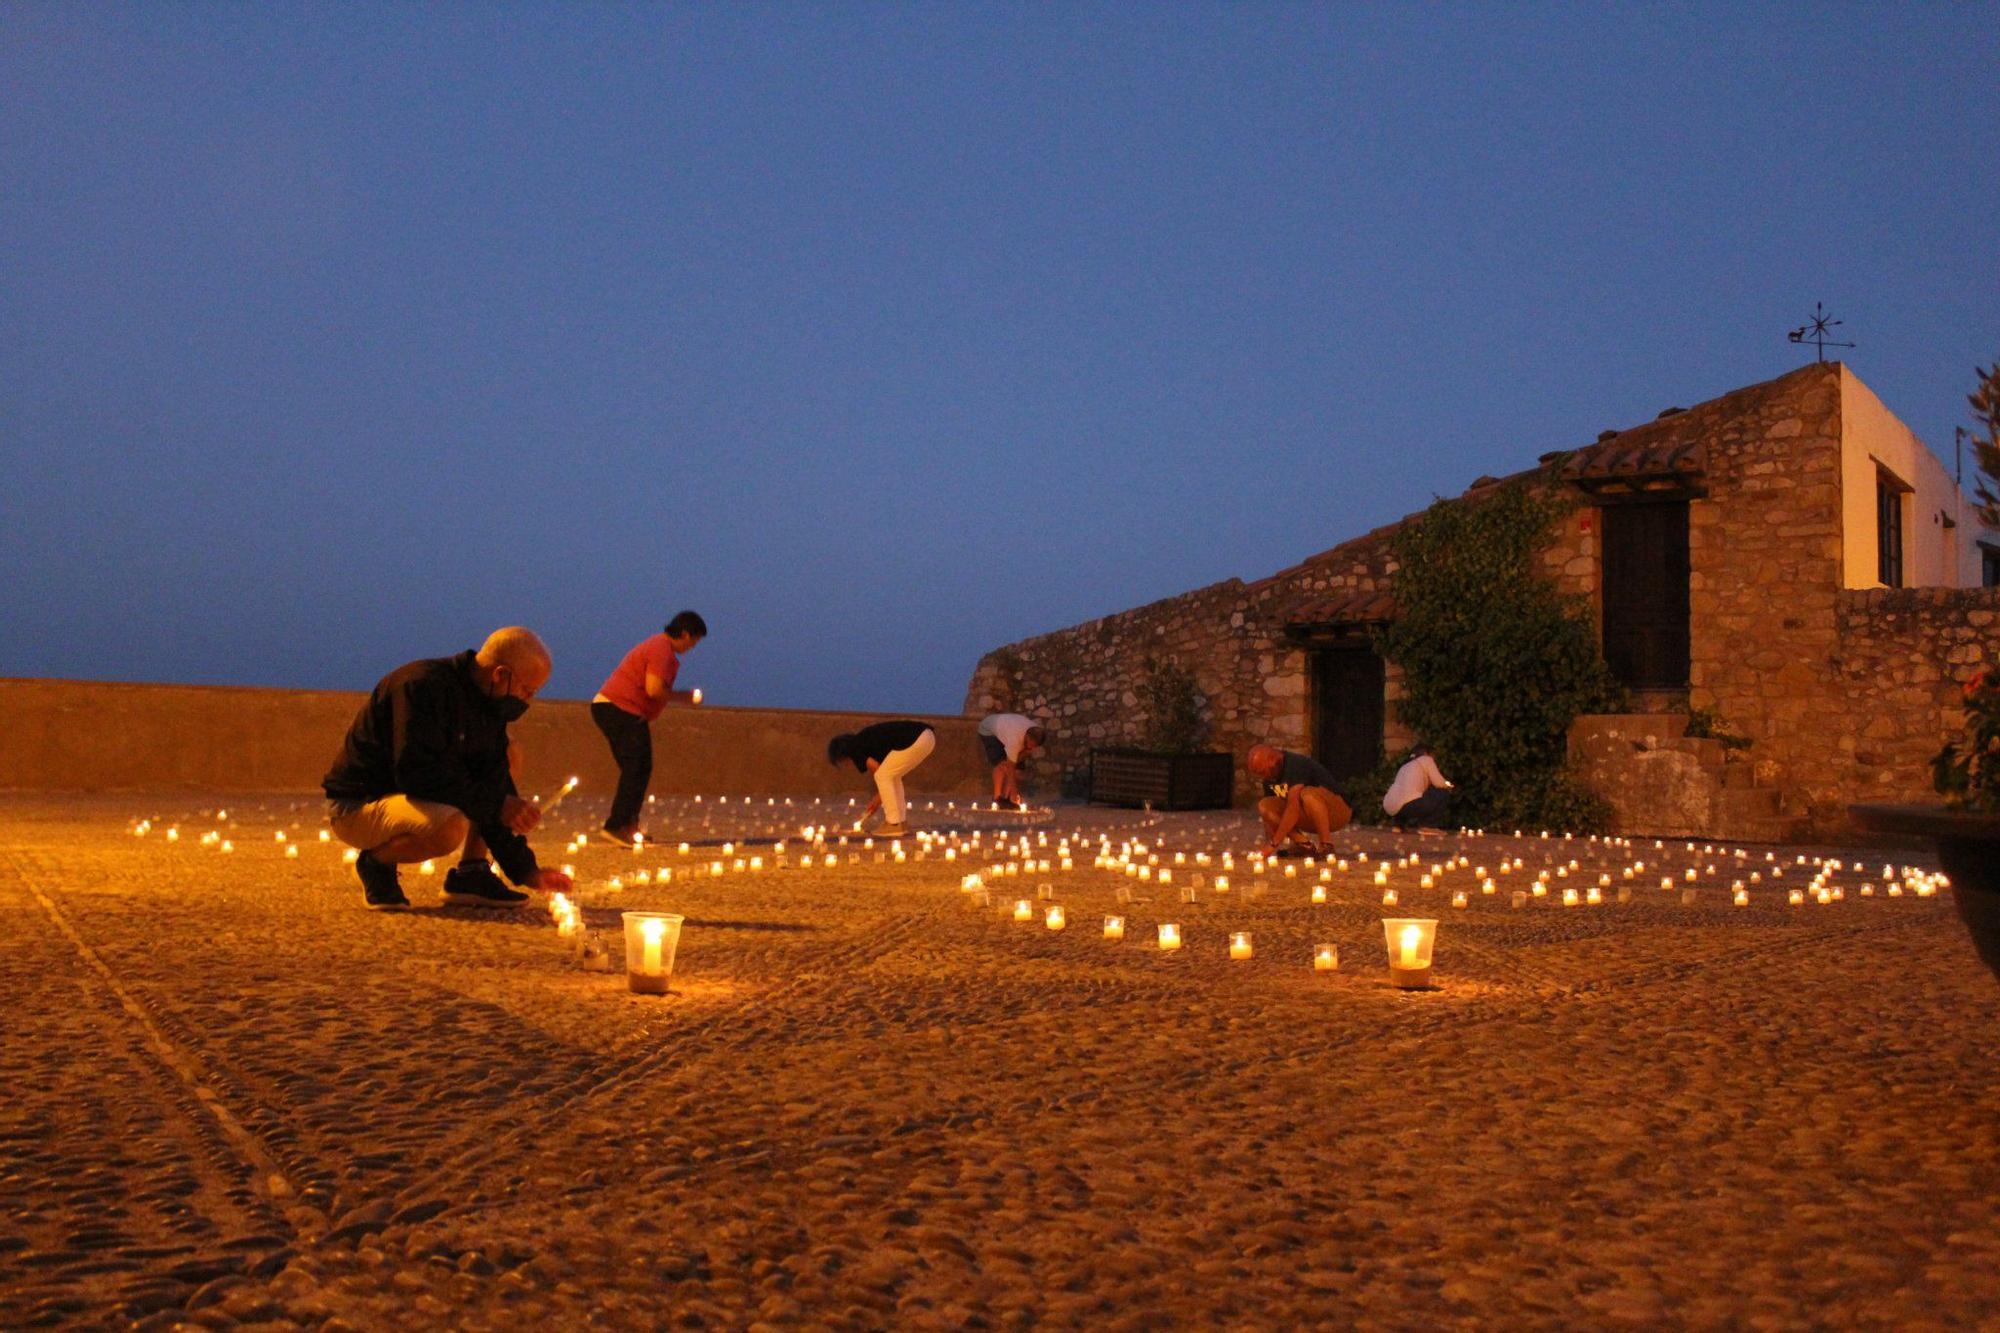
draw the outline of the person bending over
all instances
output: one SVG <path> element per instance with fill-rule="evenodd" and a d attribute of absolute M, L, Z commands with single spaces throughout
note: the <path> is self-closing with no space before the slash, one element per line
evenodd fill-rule
<path fill-rule="evenodd" d="M 929 726 L 909 719 L 875 723 L 856 732 L 836 735 L 828 742 L 827 755 L 830 764 L 852 763 L 857 771 L 873 775 L 876 791 L 861 819 L 863 824 L 880 808 L 886 822 L 876 830 L 877 835 L 894 838 L 907 835 L 904 778 L 929 757 L 935 747 L 935 734 Z"/>
<path fill-rule="evenodd" d="M 1267 855 L 1280 855 L 1289 847 L 1325 852 L 1331 849 L 1330 836 L 1350 823 L 1352 808 L 1330 771 L 1315 758 L 1263 744 L 1253 746 L 1246 757 L 1246 768 L 1264 784 L 1265 792 L 1257 807 L 1265 831 Z"/>
<path fill-rule="evenodd" d="M 550 654 L 538 636 L 523 627 L 495 630 L 477 651 L 408 663 L 383 677 L 348 729 L 341 753 L 323 780 L 331 832 L 360 853 L 354 865 L 369 909 L 407 909 L 396 866 L 447 855 L 463 846 L 461 861 L 446 876 L 444 891 L 447 902 L 490 907 L 518 907 L 528 896 L 508 888 L 493 871 L 489 855 L 516 885 L 554 893 L 571 888 L 569 875 L 540 867 L 525 837 L 539 823 L 540 811 L 517 794 L 507 724 L 520 718 L 551 672 Z"/>
<path fill-rule="evenodd" d="M 1452 799 L 1453 784 L 1446 780 L 1433 759 L 1428 745 L 1418 744 L 1411 750 L 1409 759 L 1401 766 L 1383 798 L 1383 809 L 1399 829 L 1415 829 L 1422 832 L 1443 830 Z"/>
<path fill-rule="evenodd" d="M 1019 810 L 1023 805 L 1019 785 L 1019 772 L 1029 756 L 1041 749 L 1045 739 L 1044 729 L 1027 716 L 1011 713 L 999 713 L 986 716 L 980 723 L 977 730 L 987 760 L 993 771 L 993 802 Z"/>
<path fill-rule="evenodd" d="M 683 610 L 671 619 L 660 634 L 652 635 L 631 649 L 591 701 L 591 717 L 606 739 L 621 777 L 608 815 L 598 837 L 622 846 L 633 846 L 641 830 L 640 819 L 653 766 L 652 723 L 669 703 L 693 704 L 694 692 L 673 689 L 681 658 L 707 636 L 706 622 L 695 611 Z"/>

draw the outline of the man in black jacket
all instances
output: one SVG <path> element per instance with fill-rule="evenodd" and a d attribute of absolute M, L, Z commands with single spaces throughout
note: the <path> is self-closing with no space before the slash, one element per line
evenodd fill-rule
<path fill-rule="evenodd" d="M 491 868 L 489 853 L 517 886 L 554 892 L 570 889 L 569 876 L 539 866 L 524 836 L 539 823 L 540 810 L 519 796 L 512 777 L 507 723 L 519 718 L 551 672 L 551 657 L 539 637 L 523 627 L 496 630 L 476 652 L 409 663 L 382 679 L 348 730 L 341 754 L 323 781 L 332 833 L 361 852 L 355 864 L 370 909 L 407 908 L 395 866 L 447 855 L 463 845 L 463 859 L 445 878 L 445 900 L 468 905 L 514 908 L 528 897 L 507 887 Z"/>

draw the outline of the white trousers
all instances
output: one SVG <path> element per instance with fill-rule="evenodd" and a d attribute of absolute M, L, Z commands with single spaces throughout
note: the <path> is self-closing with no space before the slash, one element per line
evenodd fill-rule
<path fill-rule="evenodd" d="M 934 751 L 935 733 L 927 728 L 909 747 L 891 752 L 877 765 L 874 776 L 885 819 L 890 824 L 903 824 L 906 811 L 904 776 L 919 766 Z"/>

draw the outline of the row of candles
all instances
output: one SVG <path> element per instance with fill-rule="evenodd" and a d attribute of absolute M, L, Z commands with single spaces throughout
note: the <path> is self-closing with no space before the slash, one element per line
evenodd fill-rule
<path fill-rule="evenodd" d="M 1228 873 L 1237 869 L 1233 851 L 1174 851 L 1169 865 L 1161 848 L 1133 838 L 1114 845 L 1111 834 L 1099 833 L 1093 867 L 1143 881 L 1174 884 L 1174 866 L 1218 867 L 1213 889 L 1218 895 L 1230 892 Z M 1351 859 L 1328 857 L 1323 869 L 1314 857 L 1304 859 L 1303 869 L 1319 871 L 1310 899 L 1318 904 L 1327 901 L 1327 885 L 1360 864 L 1384 890 L 1384 905 L 1397 905 L 1397 890 L 1389 881 L 1392 870 L 1417 872 L 1419 889 L 1442 887 L 1444 878 L 1467 868 L 1485 895 L 1497 892 L 1497 880 L 1463 853 L 1431 864 L 1426 872 L 1414 854 L 1372 864 L 1365 851 Z M 634 989 L 664 991 L 681 921 L 670 913 L 627 913 L 627 976 L 635 978 Z M 1384 922 L 1391 967 L 1400 984 L 1422 984 L 1413 978 L 1427 977 L 1437 922 L 1418 918 L 1391 918 Z M 1071 871 L 1079 855 L 1067 835 L 1060 835 L 1053 857 L 1036 854 L 1050 844 L 1045 830 L 1031 842 L 1026 836 L 999 838 L 991 851 L 1014 859 L 991 863 L 985 870 L 996 877 L 1031 871 Z M 560 933 L 570 940 L 586 967 L 609 971 L 608 951 L 593 944 L 577 909 L 562 897 L 550 907 Z M 1597 885 L 1581 890 L 1564 886 L 1559 900 L 1566 906 L 1601 904 L 1604 891 L 1616 885 L 1619 901 L 1631 899 L 1631 883 L 1647 870 L 1644 860 L 1635 860 L 1621 869 L 1621 884 L 1608 872 L 1599 874 Z M 1809 887 L 1789 889 L 1788 901 L 1797 906 L 1809 895 L 1822 904 L 1840 900 L 1846 895 L 1833 877 L 1848 867 L 1838 860 L 1814 857 Z M 983 830 L 966 835 L 914 834 L 918 861 L 938 850 L 947 862 L 986 850 Z M 1881 881 L 1887 896 L 1900 896 L 1906 887 L 1923 898 L 1949 882 L 1945 877 L 1909 867 L 1882 866 Z M 840 866 L 842 857 L 828 847 L 849 848 L 848 835 L 835 835 L 830 845 L 828 825 L 813 823 L 800 830 L 799 840 L 814 849 L 800 856 L 801 869 L 815 869 L 815 854 L 828 869 Z M 1581 867 L 1574 858 L 1538 871 L 1530 887 L 1510 894 L 1515 907 L 1549 894 L 1553 885 Z M 1281 865 L 1284 878 L 1296 878 L 1302 864 L 1268 859 L 1255 850 L 1245 855 L 1251 874 L 1261 876 Z M 1686 866 L 1680 879 L 1664 875 L 1659 882 L 1663 890 L 1717 876 L 1713 861 L 1702 867 Z M 764 868 L 762 855 L 708 862 L 708 875 Z M 1319 971 L 1338 970 L 1338 948 L 1322 943 L 1313 950 L 1312 966 Z M 1254 944 L 1248 932 L 1232 932 L 1228 956 L 1239 961 L 1254 956 Z M 1170 952 L 1182 947 L 1179 923 L 1159 923 L 1158 947 Z M 878 863 L 890 857 L 899 865 L 910 858 L 900 839 L 888 841 L 888 851 L 874 854 Z M 234 851 L 233 842 L 216 829 L 203 833 L 201 844 Z M 1067 925 L 1062 906 L 1050 903 L 1043 920 L 1053 930 Z M 1504 877 L 1525 868 L 1523 857 L 1501 857 L 1497 875 Z M 1122 940 L 1126 923 L 1121 915 L 1106 918 L 1105 937 Z M 1197 870 L 1180 892 L 1184 901 L 1193 902 L 1205 876 Z M 298 856 L 299 845 L 280 829 L 272 837 L 289 858 Z M 1739 906 L 1748 906 L 1748 887 L 1741 877 L 1731 884 L 1732 900 Z M 1764 857 L 1772 880 L 1784 878 L 1784 867 L 1773 852 Z M 775 863 L 786 865 L 790 839 L 772 842 Z M 1469 892 L 1459 888 L 1451 895 L 1453 908 L 1468 906 Z M 152 820 L 141 820 L 132 831 L 143 837 L 152 831 Z M 575 786 L 567 783 L 545 809 L 553 809 Z M 1605 847 L 1630 847 L 1630 839 L 1601 839 Z M 661 866 L 656 883 L 671 881 L 672 868 Z M 631 878 L 636 885 L 649 883 L 649 874 L 643 869 Z M 1761 882 L 1764 872 L 1752 870 L 1746 877 L 1750 884 Z M 1874 884 L 1863 883 L 1858 891 L 1865 897 L 1874 894 Z M 1694 888 L 1683 888 L 1682 902 L 1694 902 Z M 178 826 L 166 829 L 167 841 L 179 840 Z M 683 841 L 676 850 L 682 855 L 692 854 L 693 846 Z M 1741 863 L 1750 855 L 1739 847 L 1732 858 Z M 721 848 L 727 858 L 737 850 L 731 841 Z M 608 887 L 623 888 L 622 878 L 614 875 Z M 1800 853 L 1793 864 L 1806 867 L 1809 858 Z M 1711 844 L 1700 849 L 1704 857 L 1717 854 Z M 863 841 L 863 851 L 875 848 L 874 838 Z M 330 834 L 320 829 L 318 841 L 327 843 Z M 217 823 L 227 821 L 227 812 L 217 811 Z M 1130 890 L 1120 889 L 1120 900 L 1130 900 Z M 428 873 L 435 868 L 427 862 L 419 868 Z M 1075 836 L 1087 843 L 1089 839 L 1080 829 Z M 767 798 L 766 806 L 776 806 L 777 798 Z M 579 840 L 572 848 L 580 853 L 584 846 Z M 1654 848 L 1664 850 L 1664 841 L 1655 841 Z M 647 850 L 641 842 L 633 852 Z M 849 860 L 861 859 L 850 850 Z"/>
<path fill-rule="evenodd" d="M 1094 866 L 1148 882 L 1173 883 L 1173 871 L 1160 864 L 1161 856 L 1142 842 L 1127 842 L 1113 853 L 1109 834 L 1101 835 Z M 1846 891 L 1832 879 L 1843 867 L 1841 860 L 1812 858 L 1814 873 L 1807 887 L 1789 889 L 1786 901 L 1799 906 L 1809 897 L 1823 905 L 1843 899 Z M 1881 875 L 1886 896 L 1899 897 L 1907 889 L 1920 897 L 1929 897 L 1949 879 L 1914 868 L 1883 865 Z M 1064 837 L 1055 858 L 1035 858 L 1025 837 L 1011 850 L 1022 859 L 988 866 L 989 874 L 1014 874 L 1023 866 L 1046 873 L 1074 868 L 1071 844 Z M 1548 895 L 1552 881 L 1566 878 L 1580 864 L 1575 859 L 1538 872 L 1531 887 L 1509 894 L 1514 907 Z M 926 860 L 935 843 L 941 843 L 945 861 L 981 848 L 981 833 L 954 842 L 919 833 L 916 860 Z M 1564 888 L 1559 899 L 1564 906 L 1599 905 L 1614 882 L 1611 873 L 1602 873 L 1596 886 L 1584 889 Z M 810 841 L 826 869 L 840 865 L 840 853 L 827 850 L 827 826 L 808 824 L 801 831 L 801 841 Z M 1472 865 L 1469 857 L 1462 854 L 1434 864 L 1419 876 L 1418 888 L 1436 888 L 1450 871 Z M 1663 892 L 1683 883 L 1682 902 L 1691 905 L 1697 901 L 1696 885 L 1703 876 L 1690 864 L 1679 881 L 1669 874 L 1658 881 Z M 758 871 L 765 867 L 761 854 L 708 863 L 707 874 L 716 878 L 728 869 Z M 1762 882 L 1763 872 L 1754 870 L 1730 883 L 1731 901 L 1738 906 L 1750 905 L 1749 886 Z M 1311 895 L 1314 902 L 1326 901 L 1325 883 L 1351 868 L 1346 858 L 1330 859 Z M 1374 883 L 1384 889 L 1383 905 L 1397 906 L 1400 894 L 1389 882 L 1389 863 L 1383 861 L 1373 872 Z M 200 844 L 234 852 L 234 842 L 214 828 L 201 834 Z M 1496 894 L 1498 882 L 1481 865 L 1471 871 L 1483 894 Z M 299 856 L 299 845 L 280 829 L 272 835 L 290 859 Z M 903 863 L 911 858 L 898 839 L 887 856 L 877 852 L 875 859 Z M 1517 856 L 1498 862 L 1498 874 L 1504 877 L 1524 867 L 1524 859 Z M 1633 881 L 1647 869 L 1644 860 L 1636 860 L 1622 868 L 1622 880 Z M 1252 851 L 1249 856 L 1252 873 L 1262 875 L 1274 863 Z M 1765 856 L 1773 880 L 1784 877 L 1784 867 L 1772 852 Z M 788 865 L 787 842 L 773 842 L 774 859 L 780 867 Z M 1468 891 L 1454 891 L 1450 905 L 1462 909 L 1470 904 Z M 1217 873 L 1213 891 L 1224 894 L 1230 890 L 1227 874 Z M 1191 886 L 1182 890 L 1184 900 L 1193 901 L 1193 889 L 1202 887 L 1203 877 L 1197 872 Z M 1208 866 L 1216 861 L 1207 851 L 1192 854 L 1195 865 Z M 801 869 L 814 869 L 816 853 L 808 850 L 799 859 Z M 1225 850 L 1218 855 L 1223 870 L 1234 870 L 1233 854 Z M 153 830 L 151 820 L 140 820 L 132 830 L 141 837 Z M 1619 884 L 1617 896 L 1620 902 L 1631 901 L 1630 884 Z M 1284 877 L 1295 878 L 1300 867 L 1294 862 L 1283 865 Z M 632 877 L 635 884 L 652 883 L 652 876 L 642 870 Z M 556 794 L 552 807 L 573 789 L 574 778 Z M 179 841 L 179 828 L 173 825 L 164 831 L 167 841 Z M 1417 866 L 1417 856 L 1398 857 L 1397 866 Z M 1187 865 L 1189 854 L 1184 851 L 1174 853 L 1175 865 Z M 669 882 L 673 871 L 661 866 L 657 882 Z M 1859 888 L 1861 897 L 1873 896 L 1875 887 L 1865 882 Z M 734 855 L 734 843 L 725 842 L 721 849 L 725 859 Z M 691 853 L 692 845 L 682 841 L 677 849 L 682 856 Z M 435 873 L 433 862 L 421 863 L 420 873 Z M 623 888 L 622 877 L 612 877 L 610 888 Z M 568 849 L 580 854 L 584 845 L 579 840 Z M 1799 853 L 1794 864 L 1807 866 L 1807 857 Z M 316 835 L 323 844 L 330 836 L 323 828 Z M 1734 859 L 1744 860 L 1748 853 L 1736 848 Z M 1605 839 L 1606 844 L 1629 844 L 1629 840 Z M 1717 874 L 1712 862 L 1705 867 L 1708 877 Z M 1046 832 L 1037 840 L 1043 848 L 1049 843 Z M 836 845 L 846 847 L 849 839 L 841 834 Z M 227 819 L 227 811 L 217 811 L 218 823 Z M 876 843 L 870 837 L 863 846 L 871 850 Z M 1356 859 L 1365 864 L 1370 858 L 1363 852 Z M 344 855 L 350 862 L 355 856 L 350 848 Z M 1309 857 L 1305 864 L 1310 870 L 1316 862 Z M 642 842 L 633 851 L 645 850 Z"/>
<path fill-rule="evenodd" d="M 1426 984 L 1432 961 L 1437 923 L 1436 919 L 1384 918 L 1383 923 L 1392 979 L 1401 988 L 1421 988 Z M 1310 965 L 1316 972 L 1337 972 L 1339 965 L 1338 945 L 1328 941 L 1314 944 Z M 1179 952 L 1185 943 L 1179 922 L 1161 922 L 1156 924 L 1156 946 L 1162 952 Z M 1248 961 L 1255 956 L 1254 936 L 1250 931 L 1229 932 L 1227 953 L 1231 961 Z M 1103 918 L 1102 938 L 1115 943 L 1126 939 L 1126 917 L 1114 913 Z M 1052 902 L 1043 909 L 1043 921 L 1049 931 L 1063 931 L 1068 926 L 1065 906 Z M 1012 913 L 1016 922 L 1032 922 L 1036 916 L 1031 900 L 1022 899 L 1015 902 Z"/>

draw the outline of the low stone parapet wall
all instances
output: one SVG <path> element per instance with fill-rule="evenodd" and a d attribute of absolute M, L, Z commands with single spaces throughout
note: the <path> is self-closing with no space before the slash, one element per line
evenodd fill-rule
<path fill-rule="evenodd" d="M 316 791 L 365 695 L 353 692 L 0 678 L 0 790 L 286 792 Z M 868 782 L 850 767 L 835 769 L 824 760 L 827 737 L 893 715 L 705 706 L 671 709 L 654 727 L 656 765 L 651 790 L 660 794 L 865 792 Z M 523 790 L 549 791 L 572 773 L 582 778 L 581 791 L 609 796 L 617 771 L 583 701 L 544 700 L 509 730 L 524 750 Z M 900 714 L 926 721 L 938 732 L 938 748 L 909 781 L 915 791 L 971 796 L 990 791 L 990 781 L 971 718 Z"/>

